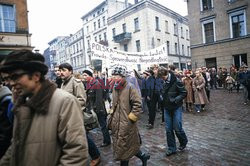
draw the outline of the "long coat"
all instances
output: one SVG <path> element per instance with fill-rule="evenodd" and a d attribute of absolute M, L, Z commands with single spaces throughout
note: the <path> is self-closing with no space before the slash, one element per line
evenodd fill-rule
<path fill-rule="evenodd" d="M 185 88 L 187 91 L 187 95 L 185 99 L 185 102 L 189 103 L 193 103 L 194 102 L 193 95 L 194 95 L 193 90 L 193 84 L 192 86 L 193 82 L 193 81 L 191 77 L 186 77 L 183 79 L 183 83 L 185 87 Z"/>
<path fill-rule="evenodd" d="M 204 80 L 203 76 L 199 76 L 201 77 L 196 77 L 193 79 L 193 83 L 194 97 L 194 104 L 205 104 L 209 103 L 205 89 L 205 78 Z"/>
<path fill-rule="evenodd" d="M 113 116 L 111 126 L 112 135 L 113 143 L 114 158 L 117 160 L 128 160 L 135 155 L 139 151 L 140 147 L 140 139 L 138 130 L 137 126 L 137 122 L 136 122 L 141 112 L 141 106 L 142 102 L 137 90 L 129 83 L 125 81 L 125 82 L 122 89 L 114 89 L 112 94 L 113 98 Z"/>
<path fill-rule="evenodd" d="M 58 165 L 87 166 L 88 154 L 88 149 L 82 114 L 80 110 L 80 105 L 76 98 L 70 94 L 60 89 L 56 89 L 56 85 L 54 85 L 55 89 L 51 94 L 50 86 L 44 86 L 39 91 L 37 95 L 33 96 L 29 99 L 19 97 L 18 100 L 13 109 L 15 117 L 14 122 L 13 137 L 12 144 L 0 162 L 0 166 L 54 166 Z"/>

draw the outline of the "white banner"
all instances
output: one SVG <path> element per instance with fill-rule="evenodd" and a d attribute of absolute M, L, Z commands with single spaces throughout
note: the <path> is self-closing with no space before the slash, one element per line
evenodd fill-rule
<path fill-rule="evenodd" d="M 168 56 L 167 52 L 166 45 L 164 44 L 154 49 L 148 51 L 142 52 L 126 52 L 110 48 L 95 42 L 94 41 L 91 45 L 91 58 L 92 60 L 97 59 L 103 60 L 107 62 L 108 63 L 130 64 L 153 64 L 168 63 Z"/>

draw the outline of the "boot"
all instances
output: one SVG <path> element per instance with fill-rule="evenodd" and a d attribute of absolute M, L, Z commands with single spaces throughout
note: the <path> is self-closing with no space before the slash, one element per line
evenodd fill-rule
<path fill-rule="evenodd" d="M 147 166 L 147 160 L 151 159 L 150 158 L 150 155 L 147 153 L 143 153 L 140 151 L 136 154 L 136 158 L 137 156 L 142 162 L 142 166 Z"/>

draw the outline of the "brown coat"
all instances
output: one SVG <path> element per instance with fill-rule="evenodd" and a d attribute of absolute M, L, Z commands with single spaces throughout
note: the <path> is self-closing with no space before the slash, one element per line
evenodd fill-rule
<path fill-rule="evenodd" d="M 141 98 L 139 95 L 138 91 L 129 83 L 125 82 L 124 84 L 124 88 L 119 90 L 114 89 L 113 92 L 113 109 L 115 109 L 113 113 L 113 117 L 111 125 L 113 144 L 114 158 L 117 160 L 128 160 L 135 155 L 136 155 L 140 148 L 140 141 L 139 134 L 137 126 L 137 122 L 138 117 L 141 112 Z"/>
<path fill-rule="evenodd" d="M 196 77 L 193 79 L 193 83 L 194 97 L 194 104 L 205 104 L 209 103 L 205 89 L 205 78 L 204 80 L 203 76 L 199 76 L 201 77 Z"/>
<path fill-rule="evenodd" d="M 85 108 L 86 104 L 86 98 L 87 98 L 85 89 L 82 82 L 80 81 L 82 80 L 79 80 L 72 76 L 71 76 L 66 80 L 65 80 L 61 86 L 61 90 L 62 89 L 70 93 L 75 96 L 78 100 L 82 108 L 82 110 Z"/>
<path fill-rule="evenodd" d="M 0 162 L 0 166 L 51 166 L 62 165 L 83 166 L 87 166 L 88 152 L 87 143 L 82 114 L 80 110 L 80 105 L 76 98 L 70 94 L 60 89 L 56 89 L 54 84 L 55 89 L 51 94 L 50 87 L 43 86 L 36 96 L 32 96 L 29 100 L 23 100 L 26 98 L 19 97 L 17 102 L 13 110 L 15 115 L 12 144 Z"/>
<path fill-rule="evenodd" d="M 193 103 L 194 102 L 193 95 L 194 95 L 193 90 L 193 85 L 192 87 L 193 81 L 191 77 L 186 77 L 183 79 L 183 83 L 185 87 L 185 88 L 187 91 L 187 95 L 185 99 L 185 102 L 189 103 Z"/>

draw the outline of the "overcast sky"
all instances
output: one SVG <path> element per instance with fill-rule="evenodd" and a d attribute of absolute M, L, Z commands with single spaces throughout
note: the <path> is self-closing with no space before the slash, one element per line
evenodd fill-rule
<path fill-rule="evenodd" d="M 29 30 L 32 35 L 31 38 L 31 42 L 35 49 L 39 49 L 41 54 L 48 47 L 47 43 L 54 39 L 55 37 L 60 36 L 68 36 L 69 34 L 73 34 L 77 32 L 82 26 L 82 22 L 81 17 L 99 4 L 105 0 L 27 0 L 28 5 L 29 17 Z M 187 14 L 187 6 L 185 0 L 153 0 L 163 5 L 184 16 L 188 15 Z M 129 0 L 132 4 L 135 0 Z"/>

